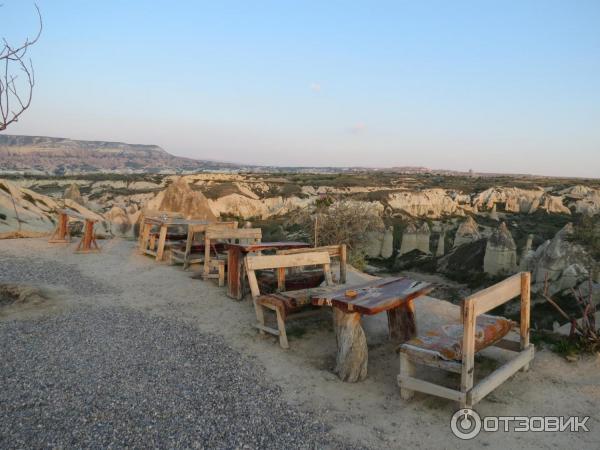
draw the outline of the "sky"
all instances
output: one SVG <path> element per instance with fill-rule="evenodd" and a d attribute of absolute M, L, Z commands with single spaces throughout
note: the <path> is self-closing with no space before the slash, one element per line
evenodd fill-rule
<path fill-rule="evenodd" d="M 600 177 L 600 1 L 380 1 L 359 2 L 343 1 L 121 1 L 39 0 L 45 28 L 31 55 L 37 76 L 33 104 L 17 124 L 7 129 L 5 133 L 156 144 L 173 154 L 195 158 L 268 165 L 334 166 L 424 166 L 428 168 L 569 176 Z M 26 0 L 4 0 L 0 12 L 0 35 L 15 42 L 36 31 L 34 4 Z"/>

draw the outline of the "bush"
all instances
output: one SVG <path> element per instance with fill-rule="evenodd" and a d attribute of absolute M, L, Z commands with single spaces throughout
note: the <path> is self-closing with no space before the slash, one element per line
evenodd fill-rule
<path fill-rule="evenodd" d="M 384 224 L 376 209 L 370 204 L 362 202 L 354 202 L 343 200 L 327 204 L 322 204 L 313 215 L 305 213 L 301 222 L 305 229 L 309 230 L 314 245 L 329 245 L 346 244 L 348 248 L 348 260 L 354 266 L 360 269 L 366 265 L 365 258 L 369 232 L 383 231 Z M 316 224 L 316 244 L 315 241 L 315 222 Z"/>

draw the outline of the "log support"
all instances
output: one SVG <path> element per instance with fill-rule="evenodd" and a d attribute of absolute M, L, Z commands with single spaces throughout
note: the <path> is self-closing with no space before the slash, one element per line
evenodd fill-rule
<path fill-rule="evenodd" d="M 389 336 L 391 340 L 401 342 L 407 341 L 416 336 L 416 327 L 414 305 L 412 300 L 406 302 L 399 307 L 387 311 L 389 332 Z"/>
<path fill-rule="evenodd" d="M 336 365 L 334 371 L 342 381 L 351 382 L 363 381 L 367 377 L 368 351 L 366 337 L 360 322 L 361 316 L 359 313 L 347 313 L 335 307 L 333 309 L 333 317 L 337 343 L 337 348 Z"/>

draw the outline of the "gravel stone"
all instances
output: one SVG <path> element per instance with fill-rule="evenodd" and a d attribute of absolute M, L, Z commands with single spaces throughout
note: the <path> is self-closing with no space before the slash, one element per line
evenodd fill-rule
<path fill-rule="evenodd" d="M 227 345 L 222 338 L 201 332 L 192 325 L 119 306 L 82 306 L 40 319 L 0 322 L 0 339 L 3 347 L 0 368 L 0 448 L 62 448 L 66 447 L 109 448 L 131 447 L 242 448 L 349 448 L 328 435 L 328 427 L 315 414 L 301 411 L 282 400 L 280 389 L 265 380 L 265 372 L 252 361 Z"/>

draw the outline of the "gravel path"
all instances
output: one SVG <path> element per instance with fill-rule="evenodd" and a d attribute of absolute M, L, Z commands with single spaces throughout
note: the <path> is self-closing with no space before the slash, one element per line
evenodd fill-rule
<path fill-rule="evenodd" d="M 68 264 L 57 261 L 50 261 L 42 259 L 36 259 L 16 256 L 8 254 L 0 254 L 0 282 L 5 283 L 41 284 L 59 287 L 65 287 L 81 295 L 88 296 L 100 294 L 114 294 L 119 291 L 115 288 L 100 281 L 82 274 L 76 265 Z"/>
<path fill-rule="evenodd" d="M 290 406 L 281 399 L 279 389 L 264 381 L 264 372 L 249 359 L 227 346 L 221 338 L 201 333 L 195 328 L 182 322 L 158 317 L 121 307 L 93 307 L 85 306 L 41 319 L 0 323 L 0 338 L 3 348 L 0 364 L 0 448 L 45 447 L 105 447 L 282 448 L 308 448 L 347 447 L 329 438 L 326 426 L 313 415 Z"/>

